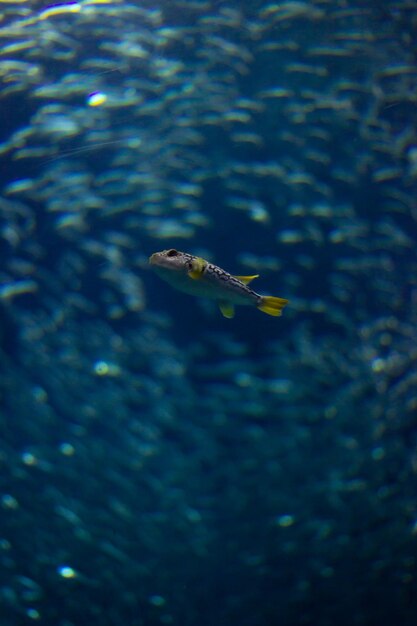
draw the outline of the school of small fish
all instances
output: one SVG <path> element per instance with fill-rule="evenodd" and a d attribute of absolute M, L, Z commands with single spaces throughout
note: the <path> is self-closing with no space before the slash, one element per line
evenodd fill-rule
<path fill-rule="evenodd" d="M 0 625 L 39 623 L 63 626 L 115 624 L 193 626 L 282 624 L 286 626 L 379 626 L 385 623 L 412 626 L 417 614 L 417 497 L 417 58 L 417 9 L 413 0 L 152 0 L 86 0 L 50 3 L 33 0 L 0 0 Z M 281 297 L 258 295 L 250 282 L 262 274 L 261 290 Z M 220 267 L 244 274 L 236 277 Z"/>

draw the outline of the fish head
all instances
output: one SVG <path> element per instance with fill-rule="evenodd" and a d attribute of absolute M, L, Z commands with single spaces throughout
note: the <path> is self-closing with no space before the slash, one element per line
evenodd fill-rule
<path fill-rule="evenodd" d="M 152 254 L 148 261 L 159 276 L 173 286 L 184 291 L 190 292 L 189 283 L 195 281 L 200 282 L 203 276 L 208 263 L 203 259 L 190 254 L 178 251 L 175 249 L 170 249 Z M 195 294 L 195 287 L 190 290 Z"/>
<path fill-rule="evenodd" d="M 163 273 L 188 273 L 192 267 L 194 257 L 192 255 L 178 251 L 175 249 L 170 249 L 152 254 L 149 258 L 150 265 L 157 271 Z"/>
<path fill-rule="evenodd" d="M 201 278 L 207 265 L 205 260 L 187 253 L 181 252 L 174 249 L 170 249 L 152 254 L 149 259 L 150 264 L 159 276 L 170 282 L 186 279 L 188 280 L 192 279 L 196 280 Z"/>

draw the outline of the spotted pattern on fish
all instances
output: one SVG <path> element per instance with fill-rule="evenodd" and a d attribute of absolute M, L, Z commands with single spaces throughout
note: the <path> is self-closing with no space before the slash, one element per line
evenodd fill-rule
<path fill-rule="evenodd" d="M 205 297 L 217 300 L 223 316 L 230 318 L 234 316 L 234 305 L 250 305 L 255 306 L 264 312 L 274 316 L 281 315 L 281 311 L 288 301 L 286 299 L 260 295 L 246 285 L 259 276 L 234 276 L 221 268 L 199 257 L 172 249 L 155 253 L 149 258 L 150 263 L 160 277 L 179 290 L 195 296 Z"/>

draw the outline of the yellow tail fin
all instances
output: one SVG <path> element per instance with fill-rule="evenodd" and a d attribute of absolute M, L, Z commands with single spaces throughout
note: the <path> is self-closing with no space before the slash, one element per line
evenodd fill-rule
<path fill-rule="evenodd" d="M 258 309 L 269 315 L 274 316 L 279 316 L 282 314 L 282 310 L 287 304 L 289 300 L 281 298 L 270 296 L 262 296 L 259 304 Z"/>

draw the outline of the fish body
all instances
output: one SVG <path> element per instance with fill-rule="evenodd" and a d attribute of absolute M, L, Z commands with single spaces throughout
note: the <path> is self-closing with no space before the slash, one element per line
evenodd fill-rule
<path fill-rule="evenodd" d="M 204 297 L 216 300 L 223 315 L 228 318 L 234 317 L 234 305 L 246 305 L 253 306 L 270 315 L 277 316 L 281 315 L 281 311 L 288 302 L 286 299 L 259 295 L 247 285 L 258 276 L 233 276 L 221 268 L 199 257 L 172 249 L 153 253 L 148 260 L 158 275 L 173 287 L 183 292 L 200 297 Z"/>

